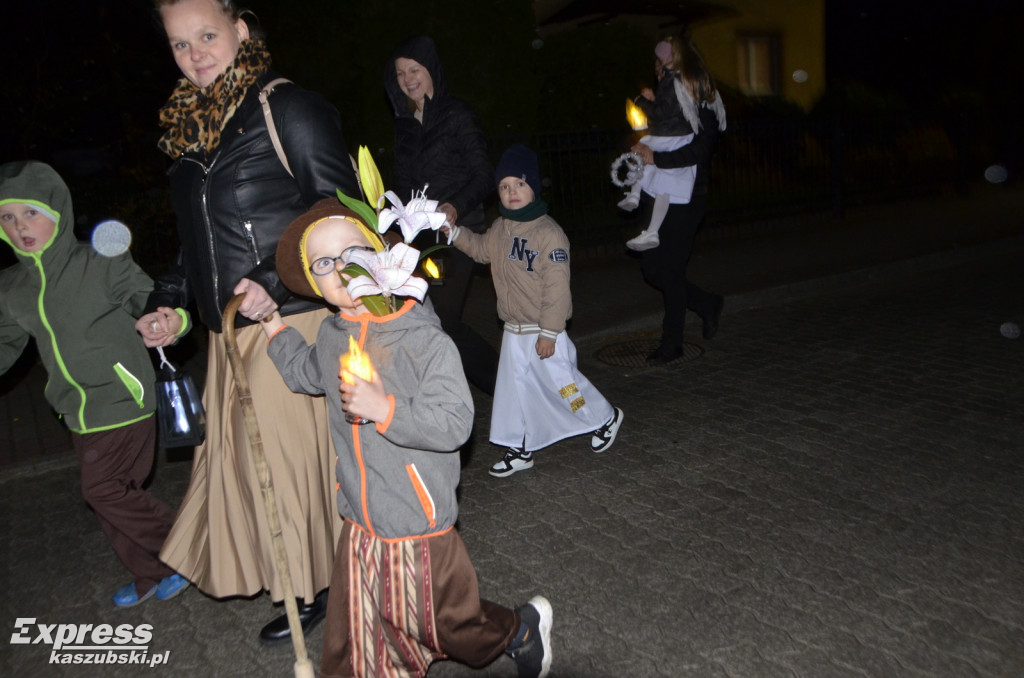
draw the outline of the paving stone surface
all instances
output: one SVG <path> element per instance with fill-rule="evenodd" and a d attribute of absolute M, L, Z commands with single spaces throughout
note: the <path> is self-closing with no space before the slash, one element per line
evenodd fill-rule
<path fill-rule="evenodd" d="M 1017 252 L 987 257 L 949 269 L 842 287 L 762 305 L 728 305 L 717 337 L 705 343 L 692 322 L 687 339 L 706 349 L 698 360 L 660 368 L 622 369 L 598 362 L 593 355 L 617 336 L 582 337 L 578 344 L 582 371 L 627 415 L 617 441 L 607 453 L 594 455 L 584 437 L 563 441 L 537 454 L 535 469 L 498 481 L 485 472 L 501 452 L 486 442 L 490 400 L 479 393 L 476 431 L 463 473 L 460 528 L 476 564 L 484 596 L 511 606 L 543 592 L 554 604 L 554 675 L 564 678 L 731 677 L 1004 677 L 1024 675 L 1024 369 L 1024 340 L 1001 337 L 998 326 L 1007 320 L 1024 321 L 1024 271 Z M 152 624 L 151 654 L 168 653 L 166 666 L 65 667 L 49 664 L 49 646 L 0 644 L 0 676 L 293 676 L 291 647 L 264 649 L 255 640 L 258 628 L 276 614 L 267 597 L 215 602 L 192 588 L 175 600 L 115 611 L 108 599 L 127 579 L 79 494 L 76 468 L 58 464 L 39 472 L 0 475 L 0 619 L 10 635 L 17 617 L 48 624 Z M 151 488 L 173 506 L 188 486 L 189 462 L 162 457 Z M 433 665 L 429 677 L 515 676 L 515 664 L 504 657 L 480 671 L 446 661 Z M 315 664 L 319 657 L 322 632 L 317 628 L 306 640 Z"/>

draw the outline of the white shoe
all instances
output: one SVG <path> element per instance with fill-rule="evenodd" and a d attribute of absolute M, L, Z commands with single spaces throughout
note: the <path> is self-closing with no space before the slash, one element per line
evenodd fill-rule
<path fill-rule="evenodd" d="M 639 195 L 631 192 L 626 194 L 626 197 L 618 202 L 617 205 L 620 209 L 627 211 L 634 211 L 639 205 Z"/>
<path fill-rule="evenodd" d="M 530 469 L 533 465 L 532 452 L 527 452 L 521 448 L 512 447 L 508 447 L 502 459 L 490 468 L 489 473 L 491 476 L 501 478 L 509 476 L 517 472 Z"/>
<path fill-rule="evenodd" d="M 658 247 L 660 243 L 659 234 L 655 232 L 645 230 L 639 235 L 627 241 L 626 246 L 635 251 L 644 251 Z"/>
<path fill-rule="evenodd" d="M 505 652 L 517 663 L 517 673 L 518 677 L 547 678 L 550 672 L 552 661 L 551 632 L 553 623 L 553 611 L 550 603 L 544 596 L 535 596 L 525 605 L 516 609 L 522 623 L 529 630 L 524 640 L 520 645 Z"/>
<path fill-rule="evenodd" d="M 593 453 L 601 453 L 611 447 L 615 440 L 619 429 L 624 418 L 624 414 L 621 408 L 614 407 L 612 417 L 593 433 L 591 444 Z"/>

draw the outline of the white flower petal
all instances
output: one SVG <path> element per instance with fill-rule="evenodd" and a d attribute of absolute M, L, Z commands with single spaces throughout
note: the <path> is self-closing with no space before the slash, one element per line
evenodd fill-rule
<path fill-rule="evenodd" d="M 385 231 L 397 221 L 405 242 L 411 242 L 420 231 L 428 228 L 436 230 L 446 222 L 445 214 L 437 212 L 438 201 L 427 199 L 424 191 L 414 192 L 408 203 L 404 205 L 394 192 L 390 191 L 384 194 L 392 206 L 382 210 L 378 216 L 378 227 L 381 232 Z"/>
<path fill-rule="evenodd" d="M 404 285 L 394 290 L 394 294 L 401 296 L 415 297 L 418 301 L 422 301 L 427 291 L 429 285 L 427 281 L 421 278 L 415 277 L 410 277 Z"/>
<path fill-rule="evenodd" d="M 387 191 L 384 196 L 392 206 L 397 207 L 398 211 L 404 209 L 402 201 L 398 197 L 393 191 Z"/>
<path fill-rule="evenodd" d="M 348 263 L 356 264 L 360 266 L 370 273 L 372 268 L 378 264 L 377 253 L 372 251 L 355 249 L 349 252 Z"/>
<path fill-rule="evenodd" d="M 352 299 L 357 299 L 361 297 L 366 296 L 383 293 L 383 291 L 371 278 L 364 276 L 357 276 L 349 281 L 346 286 L 346 290 Z"/>
<path fill-rule="evenodd" d="M 418 261 L 419 251 L 403 243 L 398 243 L 391 250 L 391 257 L 397 261 L 399 266 L 410 271 L 414 270 Z"/>
<path fill-rule="evenodd" d="M 426 289 L 425 282 L 411 276 L 418 262 L 419 251 L 400 242 L 393 247 L 379 253 L 357 250 L 351 254 L 350 261 L 364 268 L 370 276 L 358 276 L 348 283 L 349 293 L 354 298 L 368 294 L 382 294 L 387 295 L 396 294 L 414 296 L 421 300 Z"/>
<path fill-rule="evenodd" d="M 395 221 L 399 219 L 399 215 L 389 208 L 385 208 L 378 214 L 378 230 L 382 233 L 388 229 Z"/>

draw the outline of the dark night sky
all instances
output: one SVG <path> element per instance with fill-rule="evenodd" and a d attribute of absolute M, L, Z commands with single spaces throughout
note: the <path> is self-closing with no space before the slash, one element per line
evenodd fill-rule
<path fill-rule="evenodd" d="M 95 0 L 71 3 L 55 0 L 36 0 L 32 2 L 5 2 L 0 10 L 0 21 L 5 28 L 4 60 L 11 77 L 0 93 L 3 122 L 0 133 L 4 159 L 19 157 L 56 145 L 79 146 L 132 141 L 131 135 L 155 134 L 155 115 L 177 74 L 153 18 L 148 0 Z M 1019 109 L 1020 59 L 1004 60 L 1001 49 L 1019 39 L 1024 26 L 1020 0 L 974 0 L 969 3 L 947 3 L 919 0 L 827 0 L 827 66 L 830 81 L 861 81 L 905 99 L 911 107 L 930 106 L 941 91 L 982 90 L 996 100 L 1007 98 Z M 392 44 L 400 39 L 393 26 L 379 26 L 382 42 Z M 345 64 L 349 68 L 369 68 L 378 79 L 381 63 Z M 271 26 L 271 47 L 281 43 L 281 26 Z M 252 0 L 253 5 L 266 5 L 265 14 L 273 14 L 275 4 Z M 429 12 L 430 2 L 408 3 Z M 381 92 L 360 92 L 359 97 L 379 96 Z M 467 26 L 466 31 L 480 31 L 480 26 Z M 343 24 L 359 31 L 357 23 Z M 284 55 L 294 61 L 302 55 Z M 346 77 L 339 65 L 339 78 Z M 490 3 L 502 0 L 473 0 Z"/>
<path fill-rule="evenodd" d="M 0 0 L 0 21 L 5 33 L 3 55 L 5 86 L 0 89 L 0 163 L 29 157 L 54 163 L 64 173 L 73 149 L 99 149 L 117 162 L 119 180 L 150 189 L 162 182 L 167 160 L 156 150 L 157 112 L 179 77 L 148 0 Z M 530 49 L 532 17 L 528 0 L 377 0 L 360 6 L 331 0 L 302 0 L 294 4 L 271 0 L 245 0 L 267 24 L 272 52 L 285 73 L 340 105 L 349 143 L 390 143 L 390 118 L 379 81 L 389 48 L 414 31 L 438 37 L 454 93 L 473 101 L 486 128 L 504 130 L 508 118 L 526 117 L 507 109 L 514 83 L 557 72 L 556 96 L 544 96 L 544 106 L 578 105 L 561 118 L 588 128 L 594 113 L 590 103 L 579 104 L 584 88 L 603 87 L 560 62 L 552 41 L 540 51 Z M 830 85 L 858 83 L 893 105 L 925 111 L 954 110 L 968 102 L 984 112 L 985 123 L 1013 147 L 1024 110 L 1021 84 L 1024 59 L 1005 57 L 1024 33 L 1024 3 L 1019 0 L 974 0 L 955 4 L 930 0 L 826 0 L 827 73 Z M 622 67 L 621 81 L 635 82 L 635 61 L 606 55 L 604 68 Z M 475 22 L 462 29 L 456 18 L 469 14 Z M 89 206 L 76 185 L 76 208 Z M 97 197 L 95 211 L 110 207 L 105 199 Z M 524 73 L 520 58 L 534 61 Z M 613 82 L 613 73 L 602 72 L 604 82 Z M 576 55 L 589 65 L 593 55 Z M 135 200 L 136 211 L 148 208 Z"/>
<path fill-rule="evenodd" d="M 1020 0 L 973 0 L 969 2 L 943 2 L 912 0 L 828 0 L 826 4 L 827 64 L 829 80 L 854 80 L 869 83 L 879 88 L 903 93 L 915 100 L 926 100 L 944 88 L 976 85 L 987 90 L 1019 81 L 1021 59 L 1012 57 L 1006 46 L 1020 39 L 1024 23 L 1024 11 Z"/>

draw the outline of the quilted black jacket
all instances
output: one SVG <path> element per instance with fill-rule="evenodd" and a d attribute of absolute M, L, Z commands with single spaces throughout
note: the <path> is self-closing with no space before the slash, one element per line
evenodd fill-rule
<path fill-rule="evenodd" d="M 384 77 L 385 88 L 395 114 L 395 167 L 393 181 L 389 186 L 403 202 L 408 200 L 413 190 L 422 190 L 428 184 L 427 197 L 440 203 L 450 202 L 458 210 L 458 224 L 479 232 L 483 231 L 485 219 L 483 201 L 494 191 L 495 185 L 485 137 L 475 113 L 466 103 L 449 95 L 442 65 L 436 47 L 430 38 L 418 36 L 405 41 L 395 49 L 388 62 Z M 411 58 L 427 68 L 433 81 L 434 97 L 425 99 L 422 124 L 409 109 L 408 99 L 398 85 L 395 73 L 395 60 L 400 57 Z"/>

